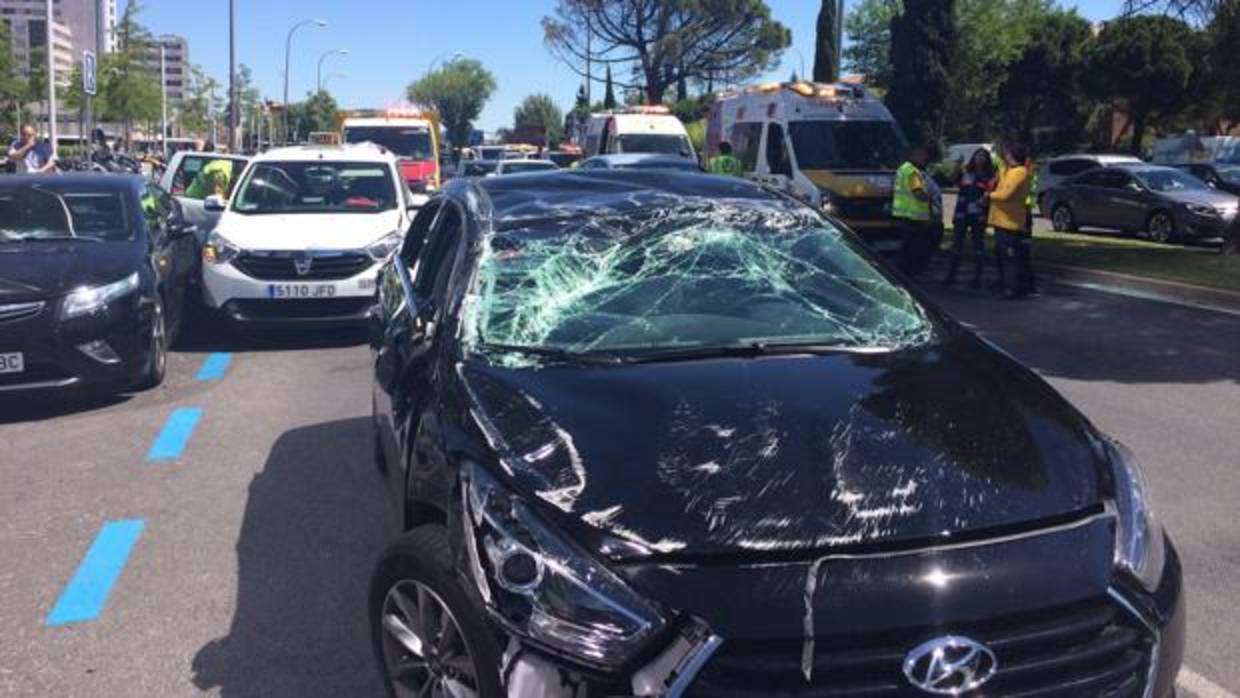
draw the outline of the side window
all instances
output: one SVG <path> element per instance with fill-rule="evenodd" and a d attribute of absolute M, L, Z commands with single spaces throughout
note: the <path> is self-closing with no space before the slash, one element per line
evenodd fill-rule
<path fill-rule="evenodd" d="M 191 157 L 187 156 L 182 159 L 180 166 L 175 173 L 172 182 L 172 194 L 183 194 L 193 181 L 205 163 L 205 159 L 200 157 Z"/>
<path fill-rule="evenodd" d="M 442 209 L 430 234 L 416 269 L 413 281 L 415 294 L 419 299 L 438 298 L 441 294 L 450 272 L 452 252 L 461 238 L 461 217 L 453 205 L 447 204 Z"/>
<path fill-rule="evenodd" d="M 1052 162 L 1049 168 L 1050 174 L 1058 176 L 1071 176 L 1088 170 L 1098 166 L 1095 162 L 1089 160 L 1077 158 L 1069 159 Z"/>
<path fill-rule="evenodd" d="M 1076 184 L 1086 186 L 1105 186 L 1106 171 L 1101 170 L 1088 173 L 1079 177 L 1075 181 Z"/>
<path fill-rule="evenodd" d="M 161 234 L 168 222 L 171 211 L 171 203 L 166 193 L 158 187 L 152 184 L 146 184 L 142 199 L 142 208 L 148 231 L 152 236 Z"/>
<path fill-rule="evenodd" d="M 791 177 L 791 163 L 788 154 L 782 126 L 776 123 L 769 123 L 767 132 L 766 153 L 767 163 L 771 174 L 787 176 Z"/>
<path fill-rule="evenodd" d="M 757 168 L 758 152 L 761 133 L 761 124 L 755 123 L 738 123 L 733 125 L 730 137 L 734 155 L 742 162 L 744 172 L 755 172 Z"/>
<path fill-rule="evenodd" d="M 434 200 L 419 210 L 405 236 L 399 255 L 409 270 L 415 269 L 422 250 L 442 208 L 442 204 Z"/>

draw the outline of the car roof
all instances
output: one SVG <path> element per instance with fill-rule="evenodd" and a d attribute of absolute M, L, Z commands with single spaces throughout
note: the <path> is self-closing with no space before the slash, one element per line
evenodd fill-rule
<path fill-rule="evenodd" d="M 251 158 L 248 156 L 230 153 L 222 153 L 207 151 L 182 150 L 175 155 L 187 157 L 191 156 L 208 157 L 219 159 L 226 159 L 236 161 L 248 162 Z"/>
<path fill-rule="evenodd" d="M 1100 154 L 1081 153 L 1077 154 L 1066 154 L 1055 157 L 1050 161 L 1057 161 L 1071 159 L 1082 159 L 1095 161 L 1102 164 L 1135 163 L 1143 162 L 1138 158 L 1132 155 L 1116 154 Z"/>
<path fill-rule="evenodd" d="M 394 163 L 397 158 L 388 150 L 372 142 L 336 145 L 303 145 L 275 148 L 254 157 L 251 161 L 257 163 L 273 161 L 334 161 Z"/>
<path fill-rule="evenodd" d="M 1138 161 L 1139 162 L 1118 162 L 1110 164 L 1109 167 L 1113 169 L 1119 169 L 1131 172 L 1166 171 L 1171 170 L 1176 170 L 1176 168 L 1168 166 L 1147 163 Z"/>
<path fill-rule="evenodd" d="M 634 153 L 621 153 L 619 154 L 606 154 L 594 156 L 588 159 L 603 161 L 616 165 L 621 165 L 664 161 L 671 162 L 686 162 L 693 163 L 692 159 L 674 155 L 666 154 Z"/>
<path fill-rule="evenodd" d="M 91 173 L 64 173 L 62 174 L 37 174 L 11 175 L 0 177 L 0 185 L 11 187 L 32 186 L 38 184 L 48 184 L 60 187 L 68 186 L 73 187 L 80 186 L 103 190 L 123 191 L 124 190 L 141 191 L 147 181 L 143 176 L 135 174 Z"/>
<path fill-rule="evenodd" d="M 745 179 L 669 170 L 561 170 L 512 178 L 501 177 L 477 180 L 452 180 L 443 189 L 448 196 L 468 202 L 483 198 L 490 206 L 479 206 L 480 212 L 498 223 L 521 219 L 553 217 L 573 214 L 641 210 L 668 205 L 678 199 L 698 198 L 786 202 L 783 197 Z"/>

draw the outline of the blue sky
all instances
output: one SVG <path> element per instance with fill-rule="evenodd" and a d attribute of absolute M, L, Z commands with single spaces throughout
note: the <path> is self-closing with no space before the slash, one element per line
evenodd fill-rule
<path fill-rule="evenodd" d="M 381 106 L 399 99 L 408 83 L 423 74 L 432 62 L 460 53 L 480 60 L 497 76 L 498 90 L 479 120 L 481 127 L 489 130 L 509 124 L 514 106 L 527 94 L 548 92 L 563 108 L 570 107 L 581 80 L 551 57 L 543 45 L 540 19 L 554 8 L 556 0 L 299 0 L 290 3 L 271 0 L 236 0 L 238 62 L 249 65 L 265 97 L 281 98 L 285 38 L 289 27 L 299 19 L 316 18 L 328 21 L 328 28 L 304 27 L 296 33 L 293 44 L 290 93 L 294 100 L 315 88 L 317 59 L 326 51 L 344 47 L 351 52 L 347 57 L 333 56 L 325 60 L 323 74 L 342 73 L 345 77 L 331 79 L 330 89 L 345 107 Z M 157 33 L 178 33 L 189 39 L 191 60 L 225 83 L 228 70 L 228 16 L 226 1 L 143 0 L 142 21 Z M 803 61 L 812 68 L 816 0 L 767 0 L 776 18 L 792 29 L 794 43 L 773 75 L 784 80 Z M 1081 0 L 1066 3 L 1093 20 L 1117 15 L 1123 0 Z"/>

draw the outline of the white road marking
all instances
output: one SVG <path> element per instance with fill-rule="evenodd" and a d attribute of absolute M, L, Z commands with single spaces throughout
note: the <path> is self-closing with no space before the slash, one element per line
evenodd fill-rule
<path fill-rule="evenodd" d="M 1196 698 L 1238 698 L 1235 694 L 1209 680 L 1186 667 L 1182 667 L 1178 675 L 1176 683 L 1179 688 L 1187 691 Z"/>

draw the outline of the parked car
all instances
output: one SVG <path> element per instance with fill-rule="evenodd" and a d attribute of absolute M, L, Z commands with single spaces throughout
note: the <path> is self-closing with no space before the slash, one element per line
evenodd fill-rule
<path fill-rule="evenodd" d="M 688 172 L 703 172 L 702 168 L 695 160 L 673 155 L 639 154 L 611 154 L 592 157 L 582 161 L 578 168 L 583 170 L 602 169 L 674 170 Z"/>
<path fill-rule="evenodd" d="M 1172 695 L 1186 636 L 1179 559 L 1154 517 L 1133 456 L 1103 435 L 1038 376 L 943 315 L 822 213 L 745 180 L 673 172 L 600 171 L 454 181 L 428 205 L 382 273 L 372 331 L 377 459 L 408 529 L 376 564 L 370 596 L 372 636 L 391 694 L 500 696 L 965 695 Z"/>
<path fill-rule="evenodd" d="M 206 207 L 223 211 L 218 224 L 203 249 L 203 287 L 206 306 L 238 324 L 255 325 L 355 324 L 364 321 L 373 296 L 377 266 L 399 245 L 419 203 L 404 183 L 396 155 L 383 147 L 365 143 L 340 146 L 307 146 L 275 149 L 254 158 L 241 177 L 234 196 L 227 204 L 217 197 L 208 199 Z"/>
<path fill-rule="evenodd" d="M 204 166 L 213 161 L 221 160 L 231 163 L 232 173 L 228 188 L 223 195 L 225 199 L 229 198 L 239 176 L 250 159 L 242 156 L 190 151 L 181 151 L 175 153 L 160 178 L 160 186 L 178 201 L 187 221 L 193 223 L 196 229 L 195 234 L 201 245 L 218 222 L 219 211 L 207 211 L 204 206 L 204 200 L 208 194 L 190 189 Z"/>
<path fill-rule="evenodd" d="M 1203 181 L 1212 188 L 1240 196 L 1240 164 L 1228 164 L 1208 162 L 1201 163 L 1187 163 L 1174 166 Z"/>
<path fill-rule="evenodd" d="M 551 160 L 529 159 L 509 159 L 497 162 L 494 174 L 498 176 L 506 175 L 553 171 L 560 168 Z"/>
<path fill-rule="evenodd" d="M 1130 234 L 1143 234 L 1156 241 L 1165 242 L 1180 238 L 1212 238 L 1220 236 L 1236 216 L 1240 200 L 1236 196 L 1212 189 L 1202 181 L 1175 168 L 1138 163 L 1113 165 L 1089 171 L 1045 192 L 1044 196 L 1054 229 L 1058 231 L 1074 231 L 1081 227 L 1093 227 L 1111 229 Z"/>
<path fill-rule="evenodd" d="M 89 175 L 17 176 L 0 179 L 0 392 L 72 388 L 120 392 L 159 386 L 165 375 L 167 347 L 176 339 L 184 315 L 186 290 L 196 272 L 198 249 L 193 236 L 193 225 L 184 219 L 176 202 L 163 190 L 138 175 Z"/>
<path fill-rule="evenodd" d="M 1040 164 L 1038 170 L 1038 183 L 1037 201 L 1041 215 L 1048 215 L 1049 209 L 1044 202 L 1044 193 L 1070 178 L 1089 170 L 1109 165 L 1126 163 L 1137 164 L 1143 162 L 1138 158 L 1130 155 L 1118 154 L 1068 154 L 1049 159 Z"/>

